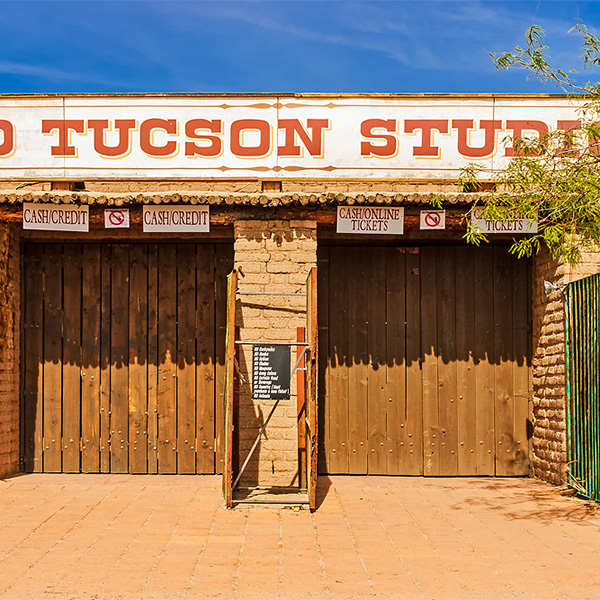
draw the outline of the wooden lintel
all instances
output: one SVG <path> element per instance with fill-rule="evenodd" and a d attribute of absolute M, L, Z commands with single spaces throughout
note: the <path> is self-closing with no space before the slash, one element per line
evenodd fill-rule
<path fill-rule="evenodd" d="M 403 236 L 341 234 L 336 232 L 335 227 L 337 210 L 335 206 L 301 207 L 226 206 L 211 206 L 210 218 L 211 231 L 201 236 L 208 239 L 231 239 L 233 235 L 232 225 L 238 220 L 265 220 L 311 221 L 319 225 L 319 242 L 387 243 L 396 242 L 400 239 L 415 242 L 430 243 L 461 240 L 466 231 L 465 208 L 446 208 L 446 230 L 424 231 L 420 229 L 420 216 L 421 206 L 405 206 L 404 231 Z M 59 232 L 35 230 L 22 232 L 23 239 L 48 239 L 81 240 L 86 237 L 102 240 L 146 239 L 150 237 L 165 239 L 197 239 L 199 235 L 194 233 L 168 234 L 145 234 L 142 230 L 142 206 L 129 206 L 131 228 L 127 229 L 104 229 L 104 206 L 91 206 L 89 215 L 90 225 L 90 232 L 86 234 L 71 232 Z M 18 205 L 0 205 L 0 222 L 22 223 L 22 207 Z M 493 235 L 493 240 L 504 243 L 514 238 L 514 234 Z"/>

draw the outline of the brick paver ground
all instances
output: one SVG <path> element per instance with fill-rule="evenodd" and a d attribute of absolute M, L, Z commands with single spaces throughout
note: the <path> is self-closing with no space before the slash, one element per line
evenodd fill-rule
<path fill-rule="evenodd" d="M 522 479 L 451 479 L 336 477 L 320 479 L 321 503 L 317 513 L 278 507 L 241 506 L 231 511 L 223 508 L 219 477 L 153 476 L 27 475 L 0 482 L 0 600 L 129 599 L 177 599 L 226 598 L 271 600 L 333 599 L 540 600 L 600 600 L 600 513 L 581 501 L 561 495 L 560 491 L 537 481 Z"/>

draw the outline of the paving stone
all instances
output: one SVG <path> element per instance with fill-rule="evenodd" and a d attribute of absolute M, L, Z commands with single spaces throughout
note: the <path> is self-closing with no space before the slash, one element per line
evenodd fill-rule
<path fill-rule="evenodd" d="M 389 600 L 598 600 L 600 593 L 600 507 L 563 495 L 558 488 L 529 479 L 441 479 L 366 477 L 334 477 L 320 482 L 325 494 L 316 513 L 271 506 L 242 505 L 230 511 L 223 507 L 219 477 L 42 475 L 35 474 L 3 480 L 0 496 L 0 600 L 187 600 L 215 598 L 226 600 Z"/>

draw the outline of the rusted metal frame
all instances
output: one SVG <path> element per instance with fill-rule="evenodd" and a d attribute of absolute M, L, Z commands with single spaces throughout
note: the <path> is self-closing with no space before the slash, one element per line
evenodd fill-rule
<path fill-rule="evenodd" d="M 308 341 L 284 342 L 272 342 L 268 345 L 296 346 L 303 349 L 291 374 L 293 376 L 297 370 L 305 371 L 306 380 L 305 389 L 306 398 L 304 423 L 306 423 L 306 447 L 311 449 L 306 461 L 306 476 L 310 509 L 316 508 L 317 448 L 317 369 L 318 357 L 317 334 L 317 269 L 313 266 L 307 280 L 307 293 L 281 294 L 263 293 L 259 295 L 298 295 L 307 297 L 307 317 Z M 226 348 L 227 364 L 225 394 L 226 409 L 225 413 L 225 432 L 226 462 L 223 474 L 223 491 L 227 507 L 233 506 L 233 493 L 263 434 L 280 400 L 276 401 L 267 418 L 239 472 L 233 482 L 233 438 L 234 408 L 235 354 L 236 346 L 262 344 L 266 342 L 242 341 L 235 339 L 235 297 L 240 294 L 237 290 L 238 273 L 235 269 L 228 277 Z"/>
<path fill-rule="evenodd" d="M 261 296 L 301 296 L 303 297 L 307 295 L 304 293 L 290 293 L 268 292 L 242 292 L 238 291 L 237 294 L 238 296 L 242 295 Z"/>
<path fill-rule="evenodd" d="M 237 345 L 258 345 L 281 346 L 304 346 L 308 347 L 310 344 L 307 342 L 281 342 L 249 341 L 244 341 L 236 340 L 235 343 Z"/>
<path fill-rule="evenodd" d="M 227 310 L 226 333 L 226 376 L 224 397 L 225 401 L 225 462 L 223 472 L 223 490 L 226 506 L 230 508 L 233 504 L 232 490 L 233 470 L 233 450 L 234 398 L 235 358 L 235 312 L 236 306 L 235 302 L 238 278 L 238 272 L 234 269 L 227 277 Z"/>
<path fill-rule="evenodd" d="M 300 488 L 307 488 L 307 481 L 306 430 L 306 376 L 305 357 L 302 355 L 302 359 L 299 363 L 298 370 L 303 372 L 298 374 L 296 379 L 297 395 L 297 416 L 298 438 L 298 480 Z M 306 327 L 297 327 L 297 341 L 303 344 L 306 340 Z M 297 344 L 297 356 L 301 352 L 302 346 Z"/>
<path fill-rule="evenodd" d="M 256 486 L 244 486 L 242 489 L 249 491 L 264 491 L 277 492 L 275 491 L 289 492 L 290 490 L 295 491 L 302 492 L 307 490 L 299 486 Z"/>
<path fill-rule="evenodd" d="M 235 489 L 250 460 L 260 441 L 264 432 L 278 405 L 281 399 L 277 399 L 274 404 L 269 413 L 251 448 L 239 471 L 235 480 L 232 485 L 232 490 Z"/>
<path fill-rule="evenodd" d="M 268 415 L 247 456 L 239 471 L 235 480 L 232 486 L 232 490 L 235 489 L 253 454 L 258 446 L 263 434 L 281 399 L 279 397 L 275 402 Z M 304 348 L 301 353 L 291 373 L 291 377 L 293 377 L 298 369 L 298 367 L 303 359 L 307 348 Z"/>
<path fill-rule="evenodd" d="M 237 500 L 236 503 L 239 504 L 250 504 L 283 505 L 287 506 L 306 505 L 310 504 L 308 500 L 281 501 L 269 500 Z"/>
<path fill-rule="evenodd" d="M 316 510 L 317 472 L 318 448 L 318 422 L 317 418 L 318 412 L 317 400 L 318 390 L 318 333 L 317 310 L 317 268 L 312 266 L 307 279 L 307 328 L 309 348 L 307 355 L 306 392 L 307 454 L 307 483 L 309 502 L 309 509 Z"/>

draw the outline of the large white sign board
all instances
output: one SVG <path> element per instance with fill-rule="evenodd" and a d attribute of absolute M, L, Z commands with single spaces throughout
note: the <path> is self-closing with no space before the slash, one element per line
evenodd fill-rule
<path fill-rule="evenodd" d="M 550 96 L 301 96 L 111 96 L 12 97 L 0 95 L 0 179 L 168 178 L 305 178 L 456 178 L 465 166 L 476 163 L 491 171 L 504 166 L 513 154 L 509 137 L 538 136 L 555 129 L 573 129 L 580 117 L 577 100 Z"/>

